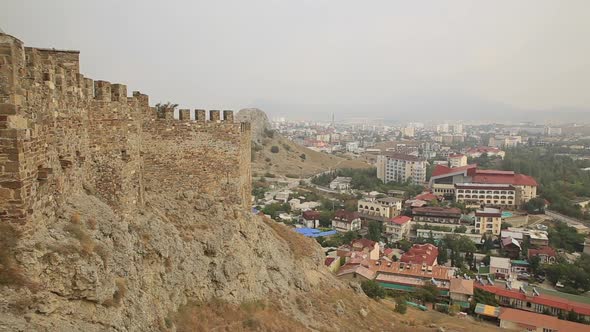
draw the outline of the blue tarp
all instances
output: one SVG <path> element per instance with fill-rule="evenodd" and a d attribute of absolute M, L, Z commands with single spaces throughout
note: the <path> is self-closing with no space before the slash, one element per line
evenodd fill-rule
<path fill-rule="evenodd" d="M 296 228 L 295 231 L 307 237 L 313 237 L 313 238 L 322 236 L 323 237 L 334 235 L 338 232 L 334 230 L 330 231 L 322 231 L 317 229 L 309 228 Z"/>

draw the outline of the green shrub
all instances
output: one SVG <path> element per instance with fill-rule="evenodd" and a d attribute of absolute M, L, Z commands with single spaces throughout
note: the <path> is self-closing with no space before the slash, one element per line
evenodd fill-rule
<path fill-rule="evenodd" d="M 372 280 L 366 280 L 361 283 L 361 287 L 366 295 L 374 299 L 380 299 L 385 297 L 385 291 L 383 287 L 382 287 L 376 282 Z"/>

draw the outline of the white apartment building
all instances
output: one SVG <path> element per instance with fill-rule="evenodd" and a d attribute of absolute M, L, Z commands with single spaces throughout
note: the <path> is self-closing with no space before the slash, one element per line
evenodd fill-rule
<path fill-rule="evenodd" d="M 396 153 L 385 153 L 377 157 L 377 177 L 386 183 L 391 182 L 404 182 L 408 180 L 414 184 L 421 184 L 425 182 L 426 178 L 426 160 L 415 156 Z"/>

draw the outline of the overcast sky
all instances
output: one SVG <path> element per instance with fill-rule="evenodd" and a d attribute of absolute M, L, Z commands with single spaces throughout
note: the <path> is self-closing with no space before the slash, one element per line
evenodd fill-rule
<path fill-rule="evenodd" d="M 31 46 L 81 50 L 81 70 L 86 77 L 126 83 L 129 91 L 139 90 L 150 95 L 152 103 L 169 100 L 193 108 L 236 109 L 259 106 L 274 114 L 295 110 L 330 113 L 347 112 L 366 116 L 371 105 L 378 105 L 389 115 L 428 110 L 435 113 L 456 107 L 457 103 L 474 112 L 488 112 L 498 105 L 507 109 L 540 110 L 569 108 L 590 110 L 590 0 L 549 1 L 537 0 L 452 1 L 264 0 L 154 1 L 2 0 L 0 4 L 0 28 Z"/>

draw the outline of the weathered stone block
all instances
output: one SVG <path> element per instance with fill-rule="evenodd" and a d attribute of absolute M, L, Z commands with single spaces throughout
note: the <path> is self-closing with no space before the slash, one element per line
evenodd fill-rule
<path fill-rule="evenodd" d="M 234 122 L 234 112 L 231 110 L 225 110 L 224 109 L 223 114 L 224 121 L 229 122 Z"/>
<path fill-rule="evenodd" d="M 220 111 L 218 110 L 210 110 L 210 121 L 219 121 L 220 119 Z"/>
<path fill-rule="evenodd" d="M 205 122 L 206 120 L 206 110 L 198 109 L 196 109 L 195 112 L 195 120 L 201 122 Z"/>
<path fill-rule="evenodd" d="M 127 89 L 126 85 L 122 84 L 113 84 L 111 87 L 111 100 L 114 101 L 122 102 L 126 102 L 127 98 Z"/>
<path fill-rule="evenodd" d="M 179 119 L 183 121 L 189 121 L 190 119 L 190 109 L 180 109 L 179 112 Z"/>

